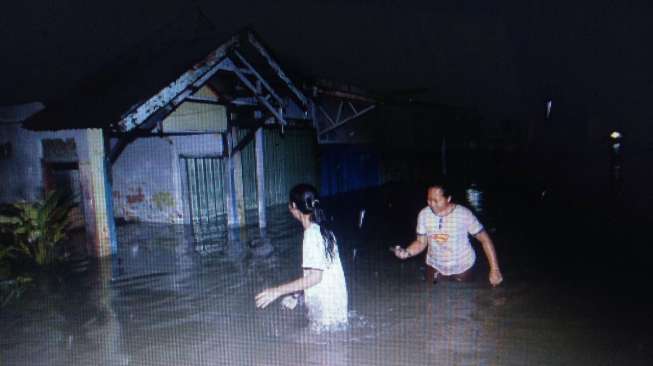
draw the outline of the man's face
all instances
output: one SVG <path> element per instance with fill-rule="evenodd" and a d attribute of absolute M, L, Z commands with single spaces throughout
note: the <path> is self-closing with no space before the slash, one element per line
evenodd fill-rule
<path fill-rule="evenodd" d="M 445 197 L 441 188 L 437 187 L 430 187 L 427 192 L 427 204 L 431 209 L 435 213 L 439 214 L 445 212 L 448 207 L 452 197 Z"/>

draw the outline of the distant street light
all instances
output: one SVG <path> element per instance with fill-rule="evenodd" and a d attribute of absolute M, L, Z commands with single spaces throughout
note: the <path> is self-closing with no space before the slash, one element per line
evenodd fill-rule
<path fill-rule="evenodd" d="M 611 179 L 610 184 L 612 193 L 616 196 L 622 193 L 623 174 L 622 167 L 622 153 L 621 149 L 622 137 L 623 137 L 621 133 L 617 131 L 612 131 L 609 136 L 610 138 L 612 151 L 611 156 L 610 162 L 611 168 Z"/>
<path fill-rule="evenodd" d="M 547 119 L 547 121 L 550 117 L 552 109 L 552 100 L 548 99 L 546 103 L 546 108 L 545 119 Z"/>

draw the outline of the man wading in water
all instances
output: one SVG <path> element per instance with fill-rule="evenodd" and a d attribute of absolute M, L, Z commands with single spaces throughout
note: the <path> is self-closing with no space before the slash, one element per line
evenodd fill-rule
<path fill-rule="evenodd" d="M 434 283 L 439 279 L 451 278 L 457 281 L 469 280 L 476 257 L 468 236 L 474 236 L 481 243 L 490 266 L 489 281 L 492 286 L 498 286 L 503 280 L 492 240 L 474 214 L 468 209 L 452 202 L 452 196 L 444 185 L 431 185 L 427 191 L 427 207 L 421 210 L 417 220 L 416 239 L 406 249 L 398 246 L 391 249 L 398 258 L 405 259 L 418 255 L 427 248 L 426 263 L 426 278 L 428 282 Z"/>

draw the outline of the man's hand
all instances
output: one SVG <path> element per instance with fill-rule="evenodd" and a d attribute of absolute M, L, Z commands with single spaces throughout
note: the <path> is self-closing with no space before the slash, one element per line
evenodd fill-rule
<path fill-rule="evenodd" d="M 261 308 L 261 309 L 266 307 L 277 299 L 278 297 L 282 295 L 276 288 L 268 288 L 256 295 L 255 299 L 257 308 Z"/>
<path fill-rule="evenodd" d="M 405 249 L 398 245 L 393 248 L 390 248 L 390 249 L 395 255 L 397 257 L 402 260 L 410 257 L 410 253 Z"/>
<path fill-rule="evenodd" d="M 497 268 L 495 269 L 491 269 L 489 275 L 489 281 L 493 287 L 495 287 L 502 283 L 503 279 L 502 275 L 499 269 Z"/>

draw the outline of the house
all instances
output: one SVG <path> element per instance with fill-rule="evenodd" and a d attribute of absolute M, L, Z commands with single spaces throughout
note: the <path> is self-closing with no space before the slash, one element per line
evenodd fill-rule
<path fill-rule="evenodd" d="M 0 173 L 4 178 L 0 202 L 38 199 L 46 189 L 56 189 L 71 192 L 81 204 L 72 221 L 86 229 L 89 253 L 99 257 L 117 252 L 115 220 L 190 224 L 199 231 L 218 220 L 234 228 L 246 224 L 246 210 L 254 210 L 259 227 L 266 227 L 266 207 L 287 202 L 288 188 L 299 182 L 318 183 L 318 174 L 315 159 L 317 143 L 338 141 L 348 137 L 341 127 L 373 109 L 376 101 L 360 93 L 312 85 L 300 85 L 288 76 L 254 32 L 246 31 L 231 37 L 216 48 L 210 46 L 212 39 L 195 40 L 192 44 L 168 45 L 157 49 L 139 50 L 89 77 L 74 91 L 49 104 L 22 123 L 16 118 L 0 125 L 0 143 L 3 153 L 0 157 Z M 196 55 L 214 49 L 202 58 Z"/>

